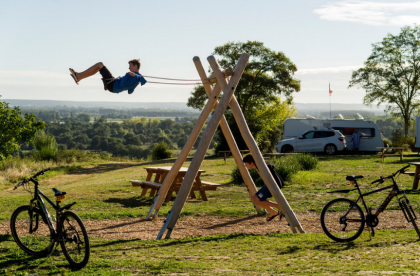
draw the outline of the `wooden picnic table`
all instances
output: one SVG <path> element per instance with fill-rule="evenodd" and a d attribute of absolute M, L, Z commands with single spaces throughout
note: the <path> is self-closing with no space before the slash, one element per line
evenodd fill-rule
<path fill-rule="evenodd" d="M 150 188 L 150 192 L 149 196 L 154 197 L 156 193 L 162 185 L 165 178 L 171 169 L 173 167 L 167 166 L 163 167 L 145 167 L 147 172 L 147 176 L 145 181 L 135 180 L 130 180 L 130 181 L 134 187 L 141 187 L 143 188 L 141 196 L 145 196 Z M 204 170 L 199 170 L 196 176 L 194 181 L 193 186 L 190 192 L 190 197 L 196 199 L 194 192 L 198 191 L 204 201 L 208 201 L 205 191 L 208 190 L 216 190 L 220 184 L 213 183 L 205 181 L 202 181 L 200 177 Z M 176 176 L 166 196 L 165 202 L 169 202 L 174 192 L 177 194 L 182 183 L 184 177 L 188 169 L 187 167 L 181 167 Z M 153 177 L 154 181 L 151 181 Z"/>
<path fill-rule="evenodd" d="M 225 150 L 227 151 L 218 151 L 218 154 L 222 153 L 224 154 L 224 158 L 225 164 L 226 166 L 226 160 L 229 155 L 232 152 L 229 150 Z M 241 155 L 243 155 L 245 153 L 249 152 L 249 150 L 240 150 Z"/>
<path fill-rule="evenodd" d="M 404 147 L 376 147 L 376 149 L 380 149 L 381 151 L 382 162 L 384 162 L 385 155 L 386 156 L 394 156 L 397 154 L 387 154 L 388 151 L 393 150 L 397 151 L 397 153 L 400 157 L 400 160 L 402 163 L 403 151 L 404 150 L 408 149 Z"/>
<path fill-rule="evenodd" d="M 265 153 L 264 156 L 268 156 L 271 159 L 277 156 L 278 157 L 287 156 L 285 155 L 300 154 L 298 153 Z"/>
<path fill-rule="evenodd" d="M 415 167 L 415 171 L 413 172 L 407 172 L 403 173 L 406 174 L 413 176 L 414 176 L 413 182 L 413 186 L 412 189 L 414 190 L 418 189 L 418 185 L 420 177 L 420 162 L 408 162 L 408 164 L 416 166 Z"/>

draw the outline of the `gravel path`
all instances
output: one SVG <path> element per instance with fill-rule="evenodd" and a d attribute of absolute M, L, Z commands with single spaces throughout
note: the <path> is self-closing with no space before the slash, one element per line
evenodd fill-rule
<path fill-rule="evenodd" d="M 217 217 L 213 216 L 199 217 L 189 217 L 179 219 L 172 233 L 171 238 L 210 236 L 218 234 L 227 234 L 240 233 L 261 235 L 280 231 L 284 233 L 292 232 L 284 217 L 281 221 L 277 218 L 267 223 L 265 218 L 256 216 L 242 217 Z M 164 218 L 158 218 L 152 221 L 147 221 L 143 218 L 139 218 L 108 220 L 83 220 L 90 237 L 98 237 L 110 240 L 115 239 L 155 239 L 163 224 Z M 400 209 L 393 211 L 386 211 L 379 216 L 379 224 L 374 230 L 388 230 L 411 229 L 414 227 L 406 221 Z M 320 215 L 316 213 L 311 213 L 298 213 L 297 216 L 304 230 L 308 233 L 323 233 L 320 223 Z M 9 221 L 0 222 L 0 234 L 10 234 Z"/>

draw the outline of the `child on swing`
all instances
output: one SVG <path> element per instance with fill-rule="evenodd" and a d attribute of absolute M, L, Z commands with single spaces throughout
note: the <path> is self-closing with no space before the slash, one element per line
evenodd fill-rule
<path fill-rule="evenodd" d="M 267 222 L 272 221 L 275 217 L 280 216 L 280 221 L 284 215 L 280 210 L 279 205 L 266 199 L 272 197 L 270 191 L 265 184 L 261 189 L 256 192 L 251 198 L 252 201 L 255 205 L 260 206 L 267 210 L 269 213 L 268 217 L 266 218 Z M 266 162 L 267 166 L 280 189 L 285 185 L 282 179 L 275 171 L 274 168 L 274 164 Z M 243 158 L 243 163 L 244 161 L 245 166 L 248 170 L 253 169 L 258 169 L 255 162 L 254 157 L 250 154 Z M 274 210 L 274 208 L 278 210 Z"/>
<path fill-rule="evenodd" d="M 86 70 L 82 72 L 77 72 L 71 68 L 69 68 L 72 77 L 76 83 L 95 74 L 99 71 L 102 76 L 102 80 L 104 85 L 104 90 L 114 93 L 119 93 L 123 91 L 128 90 L 128 94 L 132 94 L 139 83 L 141 83 L 141 86 L 147 82 L 144 78 L 139 72 L 141 64 L 139 59 L 134 59 L 129 61 L 129 72 L 125 76 L 121 77 L 114 78 L 113 76 L 107 68 L 102 62 L 97 63 Z"/>

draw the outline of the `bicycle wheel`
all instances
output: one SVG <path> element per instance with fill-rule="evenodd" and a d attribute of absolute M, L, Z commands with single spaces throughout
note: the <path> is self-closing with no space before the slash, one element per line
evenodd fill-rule
<path fill-rule="evenodd" d="M 360 207 L 352 201 L 348 199 L 343 198 L 339 198 L 331 201 L 323 208 L 321 215 L 321 223 L 324 233 L 329 237 L 335 241 L 340 242 L 346 242 L 354 240 L 359 237 L 363 230 L 364 229 L 365 221 L 364 215 Z"/>
<path fill-rule="evenodd" d="M 13 237 L 18 246 L 27 253 L 31 255 L 40 256 L 47 255 L 52 247 L 54 242 L 51 237 L 51 233 L 49 227 L 38 208 L 33 207 L 32 214 L 32 233 L 30 233 L 31 224 L 30 209 L 30 205 L 18 207 L 13 213 L 10 222 L 11 232 Z"/>
<path fill-rule="evenodd" d="M 406 216 L 407 220 L 412 223 L 414 228 L 416 232 L 420 239 L 420 232 L 414 218 L 414 216 L 412 213 L 412 208 L 409 208 L 409 207 L 405 200 L 401 200 L 401 207 L 403 212 Z M 407 217 L 408 215 L 408 219 Z"/>
<path fill-rule="evenodd" d="M 74 267 L 79 268 L 83 268 L 88 262 L 90 254 L 90 247 L 89 238 L 85 227 L 82 221 L 74 212 L 70 211 L 66 211 L 60 218 L 61 225 L 60 226 L 60 233 L 61 239 L 60 244 L 62 248 L 64 254 L 69 263 Z"/>

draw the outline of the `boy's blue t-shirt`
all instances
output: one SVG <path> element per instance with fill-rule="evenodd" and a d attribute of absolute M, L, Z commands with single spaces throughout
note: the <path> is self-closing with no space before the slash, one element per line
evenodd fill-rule
<path fill-rule="evenodd" d="M 115 93 L 119 93 L 123 91 L 128 90 L 128 94 L 132 94 L 139 83 L 141 83 L 141 86 L 145 84 L 147 82 L 142 75 L 138 72 L 133 72 L 137 75 L 133 77 L 132 77 L 127 73 L 125 76 L 116 78 L 114 82 L 113 88 L 113 92 Z"/>

